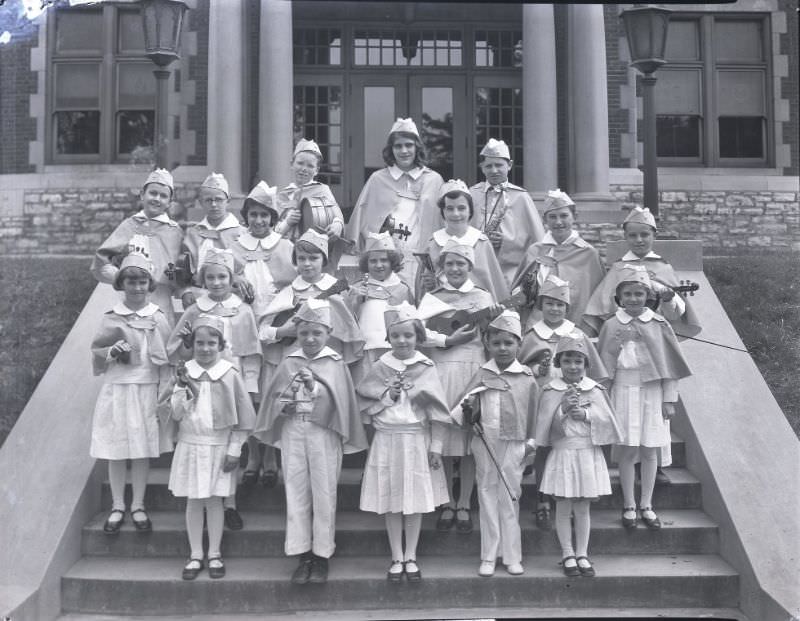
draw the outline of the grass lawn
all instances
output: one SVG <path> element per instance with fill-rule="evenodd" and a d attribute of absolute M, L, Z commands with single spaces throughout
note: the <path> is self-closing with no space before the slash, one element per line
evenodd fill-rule
<path fill-rule="evenodd" d="M 0 446 L 5 439 L 95 286 L 95 282 L 88 271 L 90 258 L 35 258 L 21 259 L 4 257 L 0 280 L 7 295 L 0 297 Z M 798 254 L 767 254 L 705 259 L 706 273 L 722 303 L 797 435 L 800 436 L 800 266 Z"/>
<path fill-rule="evenodd" d="M 705 272 L 739 334 L 796 434 L 800 436 L 800 327 L 800 254 L 770 254 L 704 259 Z"/>
<path fill-rule="evenodd" d="M 0 284 L 6 293 L 0 297 L 0 445 L 4 441 L 13 425 L 86 302 L 97 283 L 89 272 L 90 257 L 78 258 L 15 258 L 3 257 Z"/>

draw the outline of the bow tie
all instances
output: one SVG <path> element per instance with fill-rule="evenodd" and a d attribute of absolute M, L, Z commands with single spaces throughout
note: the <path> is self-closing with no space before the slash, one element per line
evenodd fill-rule
<path fill-rule="evenodd" d="M 490 186 L 493 191 L 500 193 L 504 192 L 507 188 L 507 183 L 501 183 L 503 184 L 499 184 Z"/>

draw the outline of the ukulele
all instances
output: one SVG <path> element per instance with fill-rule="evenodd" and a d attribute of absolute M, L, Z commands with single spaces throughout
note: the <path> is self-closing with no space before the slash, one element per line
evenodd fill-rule
<path fill-rule="evenodd" d="M 338 279 L 331 287 L 315 296 L 316 300 L 324 300 L 338 293 L 348 290 L 350 286 L 349 282 L 345 279 Z M 299 309 L 302 303 L 300 301 L 291 308 L 278 312 L 272 321 L 271 326 L 277 328 L 283 326 Z M 281 343 L 291 342 L 295 339 L 292 337 L 286 337 L 281 339 Z"/>
<path fill-rule="evenodd" d="M 452 315 L 438 315 L 429 319 L 426 327 L 432 330 L 448 336 L 461 327 L 467 325 L 479 324 L 489 321 L 495 317 L 499 313 L 491 313 L 491 307 L 471 311 L 464 309 L 455 311 Z M 500 302 L 499 305 L 508 308 L 516 308 L 525 304 L 527 300 L 527 296 L 524 291 L 518 290 L 509 298 Z"/>

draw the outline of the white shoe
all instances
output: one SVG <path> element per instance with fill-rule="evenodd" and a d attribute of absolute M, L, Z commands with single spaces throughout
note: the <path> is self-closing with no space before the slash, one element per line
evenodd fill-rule
<path fill-rule="evenodd" d="M 521 563 L 515 563 L 506 566 L 507 572 L 512 575 L 520 575 L 524 573 L 524 569 Z"/>
<path fill-rule="evenodd" d="M 479 576 L 484 577 L 490 577 L 494 575 L 495 571 L 495 561 L 481 561 L 478 573 Z"/>

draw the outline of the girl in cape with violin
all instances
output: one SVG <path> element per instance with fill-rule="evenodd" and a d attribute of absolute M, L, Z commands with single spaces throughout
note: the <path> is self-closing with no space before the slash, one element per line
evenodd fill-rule
<path fill-rule="evenodd" d="M 495 300 L 491 293 L 477 286 L 471 279 L 475 258 L 473 247 L 449 239 L 438 258 L 445 280 L 419 302 L 420 315 L 428 318 L 426 347 L 441 376 L 447 403 L 453 403 L 462 394 L 468 381 L 486 360 L 480 332 L 476 325 L 469 323 L 453 328 L 450 321 L 455 311 L 477 311 L 495 307 Z M 475 481 L 475 463 L 470 451 L 470 432 L 468 428 L 454 426 L 447 429 L 442 451 L 448 487 L 451 492 L 451 500 L 442 510 L 437 522 L 437 529 L 447 531 L 455 525 L 458 532 L 469 533 L 473 527 L 470 511 L 470 500 Z M 460 487 L 457 501 L 452 498 L 454 465 L 458 459 Z"/>
<path fill-rule="evenodd" d="M 362 281 L 352 284 L 345 297 L 358 322 L 365 341 L 364 356 L 352 369 L 354 381 L 358 383 L 366 374 L 373 363 L 384 353 L 390 349 L 386 336 L 383 315 L 388 306 L 395 306 L 405 301 L 413 304 L 413 295 L 411 289 L 398 275 L 402 267 L 403 256 L 397 251 L 394 241 L 388 232 L 367 234 L 364 250 L 359 257 L 359 268 L 364 277 Z"/>
<path fill-rule="evenodd" d="M 420 581 L 421 574 L 416 555 L 423 513 L 430 512 L 449 498 L 441 467 L 442 435 L 452 423 L 441 382 L 434 363 L 417 349 L 425 338 L 425 330 L 414 307 L 406 302 L 398 306 L 386 308 L 385 317 L 387 339 L 392 348 L 378 359 L 356 389 L 362 416 L 369 420 L 375 431 L 364 472 L 360 503 L 361 510 L 385 515 L 386 527 L 392 556 L 386 578 L 391 582 L 400 582 L 404 574 L 409 582 Z"/>

